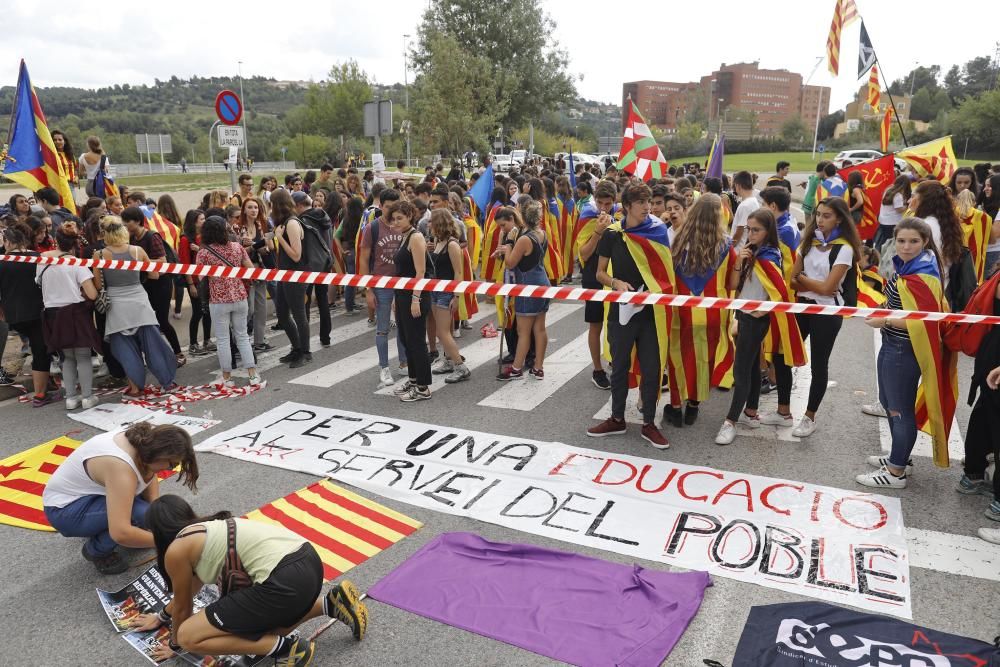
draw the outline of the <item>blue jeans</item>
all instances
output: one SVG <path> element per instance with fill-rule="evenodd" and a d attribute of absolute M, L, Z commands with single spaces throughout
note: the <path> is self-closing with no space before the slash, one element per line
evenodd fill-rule
<path fill-rule="evenodd" d="M 915 414 L 915 404 L 921 372 L 909 340 L 898 338 L 882 333 L 882 342 L 877 361 L 877 369 L 879 388 L 879 399 L 887 414 L 891 438 L 891 447 L 889 462 L 894 467 L 905 468 L 916 440 L 918 431 Z"/>
<path fill-rule="evenodd" d="M 111 349 L 114 356 L 122 366 L 127 376 L 136 386 L 142 388 L 145 384 L 147 366 L 161 386 L 167 386 L 174 382 L 177 368 L 177 361 L 171 348 L 158 327 L 151 325 L 142 325 L 131 337 L 120 333 L 110 335 Z"/>
<path fill-rule="evenodd" d="M 103 557 L 111 554 L 118 545 L 112 540 L 108 527 L 108 518 L 106 496 L 92 495 L 82 497 L 61 508 L 45 507 L 44 512 L 51 525 L 62 535 L 68 537 L 90 537 L 85 547 L 88 554 L 94 557 Z M 149 503 L 139 496 L 135 496 L 131 514 L 131 525 L 146 528 L 145 518 Z"/>
<path fill-rule="evenodd" d="M 376 345 L 380 368 L 385 368 L 389 366 L 388 337 L 395 290 L 388 288 L 373 288 L 376 309 Z M 399 363 L 405 365 L 407 357 L 402 341 L 398 335 L 396 339 Z"/>
<path fill-rule="evenodd" d="M 221 369 L 225 373 L 231 372 L 233 364 L 232 353 L 230 345 L 230 334 L 234 337 L 241 359 L 240 367 L 245 368 L 255 368 L 256 364 L 246 328 L 248 309 L 248 302 L 244 300 L 230 303 L 209 303 L 214 333 L 217 340 L 217 352 Z"/>

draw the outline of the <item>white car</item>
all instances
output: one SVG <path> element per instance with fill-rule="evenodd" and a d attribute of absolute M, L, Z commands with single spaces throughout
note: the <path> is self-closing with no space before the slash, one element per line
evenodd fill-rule
<path fill-rule="evenodd" d="M 510 154 L 499 154 L 493 156 L 492 161 L 495 169 L 499 172 L 509 172 L 514 163 Z"/>
<path fill-rule="evenodd" d="M 528 154 L 527 150 L 522 149 L 519 149 L 511 151 L 510 156 L 511 160 L 515 163 L 522 165 L 527 161 Z"/>
<path fill-rule="evenodd" d="M 842 151 L 832 160 L 837 169 L 842 169 L 846 160 L 850 161 L 852 166 L 865 162 L 881 158 L 885 155 L 879 151 L 868 149 Z M 904 173 L 908 167 L 908 163 L 901 158 L 895 157 L 894 162 L 896 169 Z"/>

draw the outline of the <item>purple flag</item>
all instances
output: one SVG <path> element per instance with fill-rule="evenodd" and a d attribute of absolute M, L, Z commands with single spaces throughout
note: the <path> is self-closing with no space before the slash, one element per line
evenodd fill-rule
<path fill-rule="evenodd" d="M 723 164 L 725 148 L 725 135 L 721 134 L 713 145 L 706 170 L 706 177 L 712 177 L 721 178 L 723 173 Z"/>
<path fill-rule="evenodd" d="M 705 589 L 712 584 L 707 572 L 670 573 L 614 563 L 581 555 L 531 545 L 490 542 L 472 533 L 445 533 L 432 540 L 368 591 L 370 597 L 398 608 L 572 664 L 632 667 L 661 665 L 700 608 Z"/>

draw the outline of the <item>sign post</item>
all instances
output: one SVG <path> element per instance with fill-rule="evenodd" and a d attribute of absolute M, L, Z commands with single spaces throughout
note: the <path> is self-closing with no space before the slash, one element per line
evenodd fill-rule
<path fill-rule="evenodd" d="M 381 134 L 391 134 L 393 122 L 392 115 L 392 100 L 377 100 L 364 103 L 364 136 L 374 137 L 374 153 L 381 153 Z"/>
<path fill-rule="evenodd" d="M 220 147 L 230 147 L 230 158 L 227 160 L 231 183 L 231 192 L 235 193 L 237 189 L 236 167 L 237 161 L 233 156 L 233 148 L 237 149 L 245 143 L 245 134 L 242 128 L 238 126 L 243 114 L 243 107 L 241 99 L 234 91 L 224 90 L 217 95 L 215 102 L 215 109 L 219 120 L 225 127 L 219 127 L 219 139 Z M 223 132 L 235 142 L 238 135 L 239 143 L 223 143 Z M 234 131 L 232 135 L 227 134 Z"/>

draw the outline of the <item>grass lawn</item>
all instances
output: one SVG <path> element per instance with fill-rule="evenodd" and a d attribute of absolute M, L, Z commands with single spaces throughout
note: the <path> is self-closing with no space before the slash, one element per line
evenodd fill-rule
<path fill-rule="evenodd" d="M 750 171 L 762 176 L 773 174 L 777 161 L 786 161 L 791 163 L 791 171 L 797 173 L 809 173 L 813 172 L 817 163 L 823 159 L 833 159 L 839 151 L 828 151 L 823 154 L 817 153 L 815 159 L 810 152 L 790 152 L 727 154 L 724 159 L 723 169 L 728 173 L 744 170 Z M 674 165 L 680 165 L 689 162 L 697 162 L 704 165 L 708 159 L 707 155 L 671 159 L 669 162 Z M 983 160 L 958 160 L 960 166 L 971 166 Z"/>

